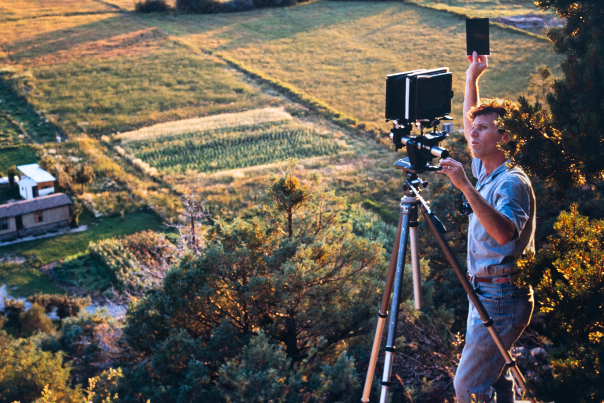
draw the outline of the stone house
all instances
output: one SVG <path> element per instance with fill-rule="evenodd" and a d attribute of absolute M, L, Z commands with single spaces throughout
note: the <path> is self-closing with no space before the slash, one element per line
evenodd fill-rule
<path fill-rule="evenodd" d="M 70 219 L 69 205 L 73 203 L 63 192 L 31 199 L 0 205 L 0 240 L 1 240 L 43 233 L 56 228 L 69 225 Z"/>
<path fill-rule="evenodd" d="M 21 178 L 18 182 L 19 190 L 22 197 L 27 200 L 54 193 L 54 184 L 55 178 L 46 171 L 40 168 L 38 164 L 30 164 L 18 166 L 17 167 L 21 174 Z"/>

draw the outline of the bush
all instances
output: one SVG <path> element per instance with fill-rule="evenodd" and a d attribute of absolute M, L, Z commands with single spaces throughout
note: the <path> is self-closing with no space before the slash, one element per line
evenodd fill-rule
<path fill-rule="evenodd" d="M 36 341 L 29 339 L 22 339 L 16 340 L 8 337 L 0 331 L 0 403 L 7 403 L 16 401 L 33 402 L 38 398 L 46 385 L 52 390 L 57 402 L 67 403 L 81 401 L 81 392 L 78 387 L 71 389 L 69 379 L 69 366 L 63 365 L 63 353 L 54 354 L 40 350 L 36 345 Z"/>
<path fill-rule="evenodd" d="M 204 14 L 209 14 L 213 13 L 220 12 L 221 7 L 220 3 L 214 0 L 176 0 L 176 10 L 187 13 Z"/>
<path fill-rule="evenodd" d="M 92 377 L 96 376 L 109 369 L 121 359 L 127 358 L 126 347 L 122 334 L 121 325 L 118 320 L 109 315 L 105 309 L 101 309 L 92 314 L 83 311 L 76 317 L 65 319 L 62 331 L 56 334 L 43 337 L 39 344 L 43 350 L 55 353 L 60 351 L 65 354 L 65 361 L 68 361 L 72 369 L 71 373 L 72 381 L 82 383 Z"/>
<path fill-rule="evenodd" d="M 165 0 L 146 0 L 143 2 L 135 2 L 135 11 L 144 13 L 157 12 L 162 12 L 169 11 L 170 7 Z"/>
<path fill-rule="evenodd" d="M 298 2 L 295 0 L 253 0 L 254 6 L 258 8 L 277 7 L 285 7 L 294 5 Z"/>
<path fill-rule="evenodd" d="M 82 287 L 88 292 L 95 293 L 112 293 L 112 289 L 118 292 L 125 292 L 135 294 L 139 294 L 148 289 L 153 288 L 160 284 L 165 272 L 178 258 L 178 252 L 164 235 L 150 231 L 145 231 L 124 237 L 123 239 L 113 238 L 90 243 L 89 248 L 90 254 L 66 261 L 52 270 L 59 281 L 72 285 Z"/>
<path fill-rule="evenodd" d="M 29 310 L 26 311 L 19 314 L 19 318 L 22 328 L 24 336 L 30 336 L 37 332 L 46 333 L 51 332 L 53 328 L 51 319 L 47 316 L 43 307 L 34 303 Z"/>

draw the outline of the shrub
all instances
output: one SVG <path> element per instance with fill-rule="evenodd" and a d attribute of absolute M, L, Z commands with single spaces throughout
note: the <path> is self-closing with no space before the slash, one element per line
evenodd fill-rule
<path fill-rule="evenodd" d="M 140 294 L 147 289 L 156 287 L 161 281 L 170 264 L 174 263 L 179 256 L 178 252 L 165 236 L 151 231 L 144 231 L 121 239 L 115 238 L 94 242 L 89 245 L 90 254 L 69 260 L 53 269 L 54 273 L 59 281 L 72 285 L 76 285 L 85 289 L 90 292 L 101 293 L 111 293 L 113 288 L 118 292 Z"/>
<path fill-rule="evenodd" d="M 187 13 L 204 14 L 209 14 L 218 12 L 221 8 L 221 4 L 214 0 L 176 0 L 176 10 Z"/>
<path fill-rule="evenodd" d="M 20 313 L 19 318 L 22 327 L 23 333 L 26 337 L 38 332 L 47 333 L 51 332 L 53 328 L 51 319 L 47 316 L 43 307 L 34 303 L 29 310 Z"/>
<path fill-rule="evenodd" d="M 69 362 L 72 369 L 72 380 L 77 383 L 83 383 L 88 379 L 98 375 L 102 372 L 108 370 L 118 361 L 127 357 L 125 353 L 126 346 L 122 334 L 121 325 L 118 320 L 109 315 L 106 310 L 101 309 L 90 315 L 83 310 L 77 317 L 72 317 L 65 320 L 62 331 L 52 336 L 46 336 L 41 339 L 40 345 L 43 350 L 55 353 L 61 351 L 65 353 L 65 360 Z"/>
<path fill-rule="evenodd" d="M 157 12 L 162 12 L 169 11 L 170 7 L 165 0 L 146 0 L 143 2 L 135 2 L 135 11 L 144 13 Z"/>
<path fill-rule="evenodd" d="M 254 6 L 258 8 L 277 7 L 285 7 L 294 5 L 298 2 L 295 0 L 253 0 Z"/>
<path fill-rule="evenodd" d="M 81 392 L 79 388 L 72 389 L 69 385 L 69 366 L 63 365 L 63 355 L 59 353 L 55 354 L 43 351 L 38 348 L 35 341 L 30 339 L 11 339 L 0 331 L 0 403 L 7 403 L 17 401 L 32 402 L 39 398 L 46 385 L 52 390 L 57 402 L 67 403 L 81 401 Z"/>

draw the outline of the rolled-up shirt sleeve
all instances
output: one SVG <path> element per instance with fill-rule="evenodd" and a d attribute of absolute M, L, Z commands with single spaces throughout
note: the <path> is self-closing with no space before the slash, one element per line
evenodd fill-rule
<path fill-rule="evenodd" d="M 514 224 L 516 230 L 512 240 L 517 239 L 524 228 L 530 217 L 531 189 L 529 185 L 524 183 L 521 178 L 515 176 L 514 180 L 510 180 L 502 182 L 500 187 L 497 189 L 495 197 L 495 209 L 506 217 Z"/>

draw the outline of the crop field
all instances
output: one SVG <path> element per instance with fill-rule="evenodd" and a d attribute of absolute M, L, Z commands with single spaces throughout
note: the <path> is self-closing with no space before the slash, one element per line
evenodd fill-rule
<path fill-rule="evenodd" d="M 396 2 L 336 2 L 322 1 L 284 9 L 267 9 L 225 16 L 176 16 L 166 15 L 145 17 L 149 22 L 185 39 L 199 48 L 227 55 L 271 76 L 290 84 L 355 118 L 387 129 L 383 122 L 386 75 L 407 70 L 448 66 L 454 74 L 454 89 L 456 96 L 452 114 L 459 126 L 467 60 L 465 56 L 465 19 L 456 15 Z M 552 53 L 550 43 L 523 33 L 491 26 L 491 47 L 490 70 L 481 82 L 482 95 L 486 97 L 506 97 L 514 99 L 526 91 L 528 78 L 540 64 L 546 64 L 556 72 L 560 59 Z"/>
<path fill-rule="evenodd" d="M 336 154 L 345 147 L 345 142 L 336 140 L 332 133 L 320 133 L 300 122 L 293 122 L 292 117 L 286 113 L 275 109 L 261 111 L 253 111 L 227 116 L 219 115 L 214 118 L 195 119 L 197 124 L 193 127 L 185 121 L 181 127 L 175 127 L 173 132 L 169 132 L 170 126 L 163 123 L 159 129 L 150 128 L 141 130 L 137 133 L 125 133 L 119 136 L 127 140 L 123 145 L 126 152 L 156 168 L 165 173 L 172 174 L 183 174 L 190 170 L 201 172 L 210 173 L 273 163 L 292 158 L 302 159 L 311 157 Z M 255 123 L 243 124 L 247 115 Z M 150 133 L 145 137 L 139 132 Z"/>

